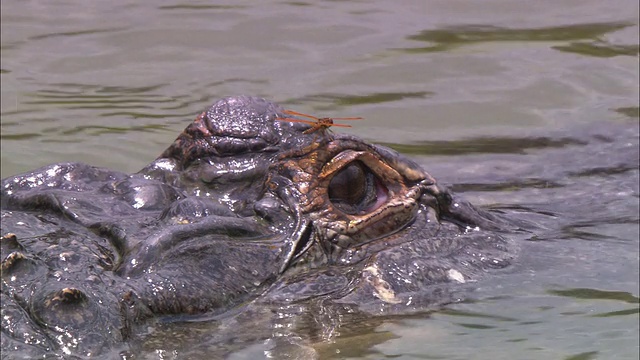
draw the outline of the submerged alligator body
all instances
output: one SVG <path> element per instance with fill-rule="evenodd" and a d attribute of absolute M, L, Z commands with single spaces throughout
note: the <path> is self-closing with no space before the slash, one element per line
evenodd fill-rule
<path fill-rule="evenodd" d="M 96 355 L 136 337 L 136 326 L 160 317 L 167 321 L 222 316 L 234 308 L 236 315 L 247 304 L 282 304 L 311 301 L 324 306 L 343 304 L 371 313 L 423 310 L 455 300 L 451 290 L 459 283 L 470 282 L 489 270 L 507 267 L 514 256 L 514 244 L 500 235 L 505 222 L 455 197 L 415 163 L 387 148 L 323 129 L 308 133 L 309 125 L 274 120 L 285 112 L 281 107 L 262 99 L 242 96 L 220 100 L 195 119 L 162 155 L 139 172 L 131 175 L 78 163 L 60 163 L 2 180 L 2 336 L 2 353 L 35 356 L 50 352 L 61 354 Z"/>

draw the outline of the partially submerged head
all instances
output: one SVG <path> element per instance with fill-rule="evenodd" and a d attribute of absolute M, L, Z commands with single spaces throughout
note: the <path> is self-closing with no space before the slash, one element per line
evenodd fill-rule
<path fill-rule="evenodd" d="M 369 144 L 356 137 L 323 131 L 304 133 L 310 126 L 273 120 L 283 115 L 283 108 L 264 100 L 250 97 L 234 97 L 221 100 L 199 116 L 157 160 L 141 172 L 152 176 L 200 197 L 208 198 L 240 217 L 260 219 L 280 239 L 283 253 L 278 268 L 285 275 L 321 268 L 351 267 L 364 278 L 371 278 L 373 269 L 406 267 L 406 272 L 391 278 L 381 272 L 375 276 L 390 286 L 408 288 L 415 292 L 420 287 L 452 281 L 463 282 L 489 267 L 504 267 L 511 257 L 509 244 L 491 231 L 499 227 L 495 217 L 462 201 L 456 200 L 416 163 L 388 148 Z"/>
<path fill-rule="evenodd" d="M 219 100 L 197 118 L 159 158 L 134 175 L 78 163 L 56 164 L 1 180 L 2 231 L 16 233 L 2 238 L 2 309 L 4 316 L 29 331 L 7 334 L 3 325 L 3 348 L 38 354 L 73 343 L 77 354 L 99 354 L 103 349 L 126 340 L 135 324 L 156 315 L 207 316 L 247 304 L 303 303 L 306 299 L 324 309 L 334 303 L 338 309 L 358 309 L 380 314 L 381 310 L 410 311 L 452 301 L 448 283 L 465 283 L 489 269 L 506 267 L 513 255 L 512 243 L 498 235 L 503 221 L 456 198 L 415 163 L 392 150 L 367 143 L 356 137 L 332 133 L 328 128 L 308 133 L 309 125 L 274 120 L 283 115 L 283 108 L 262 99 L 241 96 Z M 41 345 L 32 345 L 29 338 L 42 338 Z"/>

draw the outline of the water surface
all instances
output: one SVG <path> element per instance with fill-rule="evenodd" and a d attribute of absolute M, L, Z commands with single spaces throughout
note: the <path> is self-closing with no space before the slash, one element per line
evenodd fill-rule
<path fill-rule="evenodd" d="M 475 203 L 536 221 L 543 230 L 522 242 L 519 262 L 506 273 L 495 274 L 475 285 L 469 300 L 436 312 L 406 317 L 390 317 L 310 337 L 300 330 L 299 347 L 265 335 L 264 329 L 251 341 L 214 336 L 224 324 L 201 324 L 172 328 L 166 333 L 186 335 L 160 344 L 150 339 L 139 349 L 141 359 L 187 357 L 196 348 L 238 359 L 274 356 L 369 359 L 390 358 L 413 359 L 637 359 L 639 355 L 638 298 L 638 192 L 638 2 L 629 0 L 492 1 L 237 1 L 213 4 L 194 1 L 31 2 L 8 0 L 1 4 L 1 171 L 2 178 L 54 162 L 79 161 L 133 173 L 155 158 L 197 114 L 219 97 L 238 94 L 260 95 L 300 111 L 325 116 L 361 116 L 367 119 L 348 131 L 373 142 L 386 144 L 414 158 L 435 177 Z"/>

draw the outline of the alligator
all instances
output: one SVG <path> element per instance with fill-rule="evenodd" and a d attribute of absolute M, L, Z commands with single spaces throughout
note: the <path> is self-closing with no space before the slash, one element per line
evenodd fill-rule
<path fill-rule="evenodd" d="M 492 269 L 504 269 L 512 263 L 518 248 L 506 234 L 513 229 L 503 216 L 471 205 L 445 188 L 415 162 L 386 147 L 370 144 L 355 136 L 334 132 L 327 128 L 291 121 L 276 121 L 291 113 L 266 100 L 245 95 L 220 99 L 197 117 L 157 159 L 133 175 L 79 163 L 60 163 L 3 179 L 1 192 L 2 353 L 33 357 L 49 353 L 80 356 L 96 356 L 135 338 L 137 326 L 161 317 L 165 321 L 212 319 L 238 314 L 246 304 L 294 303 L 322 299 L 321 305 L 345 304 L 369 313 L 415 311 L 441 306 L 458 299 L 451 289 L 473 281 Z"/>

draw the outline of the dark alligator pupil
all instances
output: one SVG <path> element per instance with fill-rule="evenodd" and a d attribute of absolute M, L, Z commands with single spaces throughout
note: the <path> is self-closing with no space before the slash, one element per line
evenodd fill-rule
<path fill-rule="evenodd" d="M 380 183 L 373 173 L 360 161 L 354 161 L 342 169 L 334 176 L 330 182 L 328 191 L 330 201 L 340 210 L 348 214 L 361 214 L 373 210 L 371 207 L 376 203 L 377 197 L 377 191 L 376 186 Z"/>

